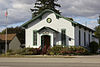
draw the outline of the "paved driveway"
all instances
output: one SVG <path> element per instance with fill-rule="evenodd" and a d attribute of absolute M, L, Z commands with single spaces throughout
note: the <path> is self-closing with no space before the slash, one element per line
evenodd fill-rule
<path fill-rule="evenodd" d="M 75 58 L 0 58 L 0 67 L 100 67 L 100 56 L 99 55 L 97 56 L 88 56 L 82 57 L 82 56 Z"/>

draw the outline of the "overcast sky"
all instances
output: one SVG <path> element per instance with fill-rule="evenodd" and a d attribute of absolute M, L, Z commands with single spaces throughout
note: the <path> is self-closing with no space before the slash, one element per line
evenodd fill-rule
<path fill-rule="evenodd" d="M 97 24 L 98 15 L 100 14 L 100 0 L 59 0 L 58 3 L 62 5 L 61 6 L 63 7 L 59 8 L 62 13 L 62 15 L 66 17 L 70 17 L 74 18 L 74 20 L 78 22 L 88 26 L 92 28 L 94 28 Z M 31 19 L 31 13 L 30 8 L 33 8 L 34 6 L 35 0 L 0 0 L 0 31 L 5 28 L 5 24 L 6 20 L 5 15 L 5 10 L 8 9 L 8 23 L 9 27 L 14 26 L 12 27 L 19 26 L 25 22 Z"/>

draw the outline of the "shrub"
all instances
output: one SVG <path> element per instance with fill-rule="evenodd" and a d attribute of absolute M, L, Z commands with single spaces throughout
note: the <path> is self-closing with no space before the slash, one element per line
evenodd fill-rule
<path fill-rule="evenodd" d="M 20 50 L 8 50 L 7 53 L 9 55 L 13 55 L 20 54 L 22 51 L 22 49 L 18 49 Z"/>
<path fill-rule="evenodd" d="M 70 54 L 77 55 L 85 55 L 89 54 L 88 50 L 83 47 L 78 46 L 80 47 L 73 46 L 69 47 L 66 51 L 66 53 L 65 51 L 61 53 L 65 53 L 63 55 L 65 54 L 69 54 L 70 56 Z"/>
<path fill-rule="evenodd" d="M 88 50 L 84 48 L 79 46 L 79 47 L 74 46 L 68 47 L 56 46 L 52 47 L 49 51 L 48 49 L 48 54 L 51 55 L 72 55 L 70 54 L 77 55 L 85 55 L 89 54 Z"/>
<path fill-rule="evenodd" d="M 76 51 L 77 49 L 77 47 L 75 46 L 70 46 L 69 49 L 69 51 Z"/>
<path fill-rule="evenodd" d="M 80 46 L 76 48 L 78 49 L 77 50 L 76 53 L 85 55 L 89 54 L 88 50 L 86 48 Z"/>
<path fill-rule="evenodd" d="M 47 51 L 47 54 L 51 55 L 52 54 L 56 55 L 60 55 L 60 51 L 62 50 L 63 46 L 58 45 L 56 46 L 55 46 L 51 48 Z"/>
<path fill-rule="evenodd" d="M 96 51 L 97 51 L 99 47 L 98 43 L 97 43 L 94 41 L 89 44 L 90 52 L 92 53 L 96 53 Z"/>
<path fill-rule="evenodd" d="M 21 54 L 24 55 L 36 55 L 40 54 L 40 50 L 37 48 L 25 48 L 22 52 Z"/>
<path fill-rule="evenodd" d="M 22 55 L 36 55 L 40 54 L 40 50 L 36 48 L 25 48 L 18 50 L 14 51 L 10 51 L 8 52 L 10 56 L 11 55 L 19 54 Z"/>
<path fill-rule="evenodd" d="M 55 46 L 47 50 L 47 54 L 50 55 L 84 55 L 88 54 L 88 50 L 84 48 L 79 46 L 79 47 L 72 46 L 70 47 L 65 47 L 57 45 L 58 46 Z M 34 48 L 23 48 L 25 49 L 21 49 L 16 51 L 9 50 L 9 55 L 14 55 L 18 54 L 23 55 L 39 55 L 41 53 L 40 49 Z"/>
<path fill-rule="evenodd" d="M 6 52 L 13 52 L 13 50 L 9 50 Z"/>
<path fill-rule="evenodd" d="M 66 51 L 69 51 L 69 47 L 63 47 L 60 52 L 61 55 L 65 55 L 70 53 Z"/>

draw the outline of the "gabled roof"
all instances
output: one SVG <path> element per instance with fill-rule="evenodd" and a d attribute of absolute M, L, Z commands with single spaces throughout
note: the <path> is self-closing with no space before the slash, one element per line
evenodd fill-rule
<path fill-rule="evenodd" d="M 78 25 L 86 29 L 88 29 L 94 32 L 94 30 L 88 27 L 76 22 L 71 20 L 67 17 L 62 16 L 56 13 L 52 10 L 48 9 L 45 10 L 41 12 L 41 13 L 30 20 L 22 25 L 21 27 L 27 27 L 28 25 L 29 24 L 33 22 L 35 20 L 39 18 L 41 18 L 42 15 L 48 12 L 54 13 L 58 19 L 60 18 L 64 18 L 64 19 L 69 21 L 76 25 Z"/>
<path fill-rule="evenodd" d="M 9 43 L 12 39 L 13 41 L 13 38 L 17 35 L 15 34 L 7 34 L 7 35 L 7 40 Z M 4 34 L 0 34 L 0 43 L 4 43 L 5 41 L 5 37 L 6 35 Z"/>
<path fill-rule="evenodd" d="M 48 12 L 54 13 L 55 14 L 57 18 L 63 18 L 73 23 L 77 23 L 74 21 L 73 21 L 66 17 L 64 17 L 60 15 L 49 9 L 47 9 L 45 10 L 38 15 L 33 18 L 27 22 L 22 25 L 22 27 L 27 27 L 28 23 L 29 24 L 38 18 L 39 18 L 44 14 Z"/>
<path fill-rule="evenodd" d="M 49 27 L 44 27 L 38 30 L 39 33 L 41 30 L 51 30 L 58 33 L 59 32 Z"/>

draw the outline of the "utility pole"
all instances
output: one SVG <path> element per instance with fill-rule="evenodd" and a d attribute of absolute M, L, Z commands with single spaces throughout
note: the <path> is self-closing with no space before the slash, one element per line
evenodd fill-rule
<path fill-rule="evenodd" d="M 7 52 L 7 45 L 8 47 L 7 42 L 7 28 L 8 16 L 7 18 L 8 14 L 7 9 L 6 10 L 6 14 L 5 12 L 6 20 L 6 29 L 5 40 L 5 55 Z"/>
<path fill-rule="evenodd" d="M 100 25 L 100 16 L 99 14 L 98 24 Z"/>

